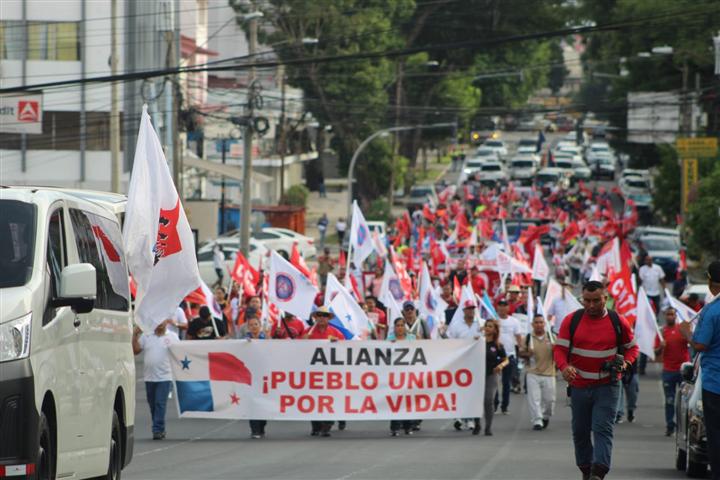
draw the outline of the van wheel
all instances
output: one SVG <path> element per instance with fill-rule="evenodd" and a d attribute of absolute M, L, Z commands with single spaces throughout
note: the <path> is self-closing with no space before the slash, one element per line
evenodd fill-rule
<path fill-rule="evenodd" d="M 121 477 L 123 453 L 122 451 L 123 447 L 122 442 L 121 428 L 119 418 L 117 412 L 113 411 L 112 425 L 110 447 L 108 472 L 105 478 L 108 480 L 120 480 Z"/>
<path fill-rule="evenodd" d="M 52 436 L 49 422 L 44 412 L 42 412 L 40 417 L 39 426 L 39 434 L 37 455 L 36 464 L 36 479 L 41 480 L 51 480 L 54 476 L 54 451 L 52 443 Z"/>

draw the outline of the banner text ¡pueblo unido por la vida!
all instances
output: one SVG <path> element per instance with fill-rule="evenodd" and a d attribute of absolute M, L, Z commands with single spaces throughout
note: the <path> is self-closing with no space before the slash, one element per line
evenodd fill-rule
<path fill-rule="evenodd" d="M 447 340 L 404 342 L 368 341 L 362 342 L 294 341 L 256 340 L 179 342 L 171 347 L 173 370 L 177 392 L 178 407 L 182 417 L 207 418 L 259 418 L 271 420 L 365 420 L 476 417 L 482 416 L 482 400 L 485 376 L 485 341 L 461 340 Z"/>

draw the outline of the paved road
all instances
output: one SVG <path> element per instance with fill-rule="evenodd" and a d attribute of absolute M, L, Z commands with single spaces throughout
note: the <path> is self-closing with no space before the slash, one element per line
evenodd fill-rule
<path fill-rule="evenodd" d="M 169 409 L 166 441 L 151 441 L 149 413 L 141 381 L 138 385 L 135 457 L 124 473 L 125 479 L 256 479 L 471 479 L 572 479 L 580 477 L 574 465 L 570 433 L 570 410 L 565 405 L 563 382 L 558 382 L 560 401 L 547 431 L 537 432 L 531 430 L 524 395 L 513 395 L 508 416 L 497 415 L 493 437 L 471 436 L 469 432 L 455 433 L 450 421 L 425 421 L 421 432 L 411 437 L 390 438 L 387 422 L 350 422 L 345 432 L 334 431 L 331 438 L 310 437 L 308 422 L 269 422 L 267 439 L 251 441 L 247 421 L 179 420 L 173 403 Z M 639 406 L 636 423 L 617 426 L 611 479 L 652 479 L 683 478 L 682 474 L 674 470 L 674 439 L 663 437 L 664 425 L 658 365 L 652 365 L 647 376 L 641 379 Z"/>

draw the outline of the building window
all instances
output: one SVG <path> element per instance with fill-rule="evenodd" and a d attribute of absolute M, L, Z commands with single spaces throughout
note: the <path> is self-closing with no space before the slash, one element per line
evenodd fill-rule
<path fill-rule="evenodd" d="M 23 55 L 24 45 L 24 23 L 21 21 L 0 21 L 0 54 L 2 59 L 15 60 L 21 60 Z"/>
<path fill-rule="evenodd" d="M 32 21 L 25 24 L 21 21 L 2 21 L 0 25 L 0 50 L 2 54 L 2 59 L 22 59 L 22 50 L 26 48 L 26 59 L 31 60 L 74 61 L 80 61 L 79 22 L 42 22 Z M 27 37 L 27 42 L 23 42 L 25 33 Z"/>

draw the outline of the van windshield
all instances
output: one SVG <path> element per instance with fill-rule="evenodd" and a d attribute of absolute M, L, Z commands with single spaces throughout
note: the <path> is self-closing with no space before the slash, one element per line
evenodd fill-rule
<path fill-rule="evenodd" d="M 26 284 L 31 277 L 33 264 L 36 218 L 36 210 L 34 205 L 14 200 L 0 200 L 0 288 L 18 287 Z"/>

